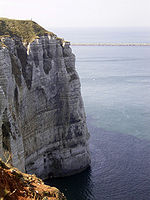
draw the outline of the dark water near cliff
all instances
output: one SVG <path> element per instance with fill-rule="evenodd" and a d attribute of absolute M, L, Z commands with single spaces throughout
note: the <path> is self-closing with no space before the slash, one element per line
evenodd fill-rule
<path fill-rule="evenodd" d="M 53 180 L 49 180 L 49 184 L 60 188 L 65 194 L 69 200 L 150 200 L 150 47 L 73 47 L 73 50 L 76 55 L 76 67 L 81 79 L 82 89 L 82 94 L 84 101 L 88 125 L 89 130 L 91 134 L 90 143 L 91 157 L 92 159 L 91 168 L 80 174 L 71 177 Z M 66 29 L 62 30 L 56 30 L 55 32 L 74 42 L 150 42 L 150 30 L 136 29 L 102 30 L 98 29 L 91 32 L 91 30 L 71 30 Z"/>

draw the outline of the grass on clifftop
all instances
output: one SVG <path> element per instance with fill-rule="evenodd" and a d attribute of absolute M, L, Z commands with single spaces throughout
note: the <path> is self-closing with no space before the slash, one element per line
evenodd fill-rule
<path fill-rule="evenodd" d="M 55 34 L 46 30 L 35 22 L 31 20 L 16 20 L 5 18 L 0 18 L 0 37 L 2 36 L 6 37 L 7 36 L 14 37 L 16 36 L 20 38 L 23 42 L 27 42 L 27 43 L 31 42 L 36 38 L 38 38 L 38 36 L 46 35 L 48 34 L 52 36 L 55 36 Z"/>

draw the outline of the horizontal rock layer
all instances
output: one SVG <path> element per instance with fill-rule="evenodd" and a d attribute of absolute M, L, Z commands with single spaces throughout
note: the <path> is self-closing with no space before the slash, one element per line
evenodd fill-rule
<path fill-rule="evenodd" d="M 4 45 L 0 47 L 0 128 L 0 154 L 4 154 L 5 150 L 11 152 L 13 165 L 26 172 L 33 173 L 42 178 L 47 178 L 53 176 L 65 176 L 79 172 L 86 168 L 90 162 L 88 143 L 89 134 L 87 128 L 84 108 L 80 91 L 80 84 L 78 75 L 75 69 L 75 57 L 68 43 L 63 43 L 55 37 L 52 37 L 48 36 L 42 36 L 25 46 L 19 38 L 0 38 Z"/>

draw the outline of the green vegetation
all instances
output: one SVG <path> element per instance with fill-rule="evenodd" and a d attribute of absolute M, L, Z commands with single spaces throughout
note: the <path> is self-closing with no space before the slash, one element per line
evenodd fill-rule
<path fill-rule="evenodd" d="M 31 20 L 16 20 L 4 18 L 0 18 L 0 37 L 19 37 L 23 42 L 27 43 L 32 42 L 32 41 L 40 36 L 44 35 L 48 35 L 55 36 L 55 34 L 46 30 L 35 22 Z"/>
<path fill-rule="evenodd" d="M 6 47 L 7 49 L 7 47 L 4 43 L 0 41 L 0 47 Z"/>

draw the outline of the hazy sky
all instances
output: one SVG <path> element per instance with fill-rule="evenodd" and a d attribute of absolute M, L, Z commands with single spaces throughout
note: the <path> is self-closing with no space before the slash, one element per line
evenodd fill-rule
<path fill-rule="evenodd" d="M 35 21 L 39 23 L 46 28 L 49 27 L 88 27 L 92 26 L 99 27 L 108 26 L 115 27 L 130 26 L 134 27 L 141 26 L 150 26 L 150 0 L 0 0 L 0 13 L 1 17 L 15 18 L 18 19 L 31 19 L 31 18 Z"/>

